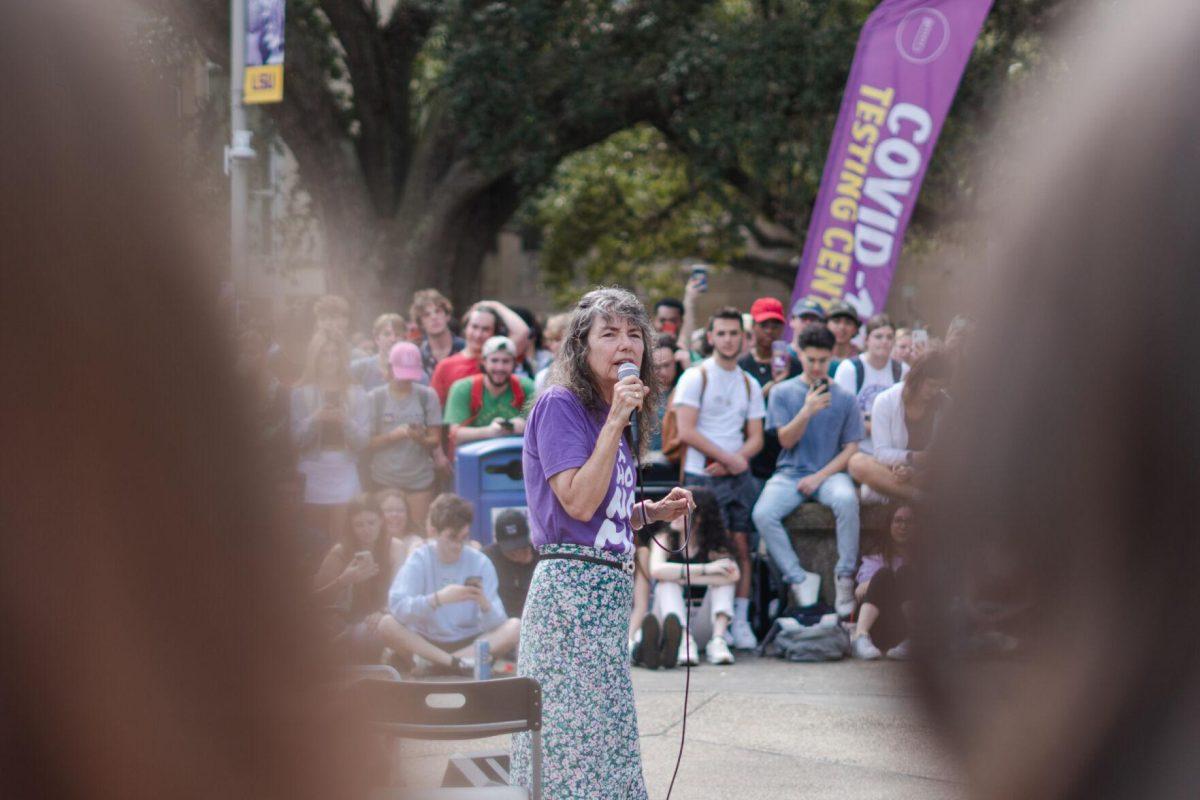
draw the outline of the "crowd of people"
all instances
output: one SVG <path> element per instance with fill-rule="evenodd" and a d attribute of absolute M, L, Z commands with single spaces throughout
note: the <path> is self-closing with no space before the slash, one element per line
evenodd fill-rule
<path fill-rule="evenodd" d="M 898 327 L 882 313 L 863 321 L 853 306 L 800 300 L 789 311 L 773 296 L 756 299 L 748 312 L 724 306 L 702 322 L 695 313 L 700 286 L 689 280 L 682 300 L 662 298 L 652 308 L 652 363 L 666 400 L 644 416 L 652 432 L 643 462 L 648 472 L 678 480 L 697 499 L 687 537 L 682 523 L 649 526 L 638 534 L 634 599 L 628 642 L 632 663 L 653 669 L 701 663 L 732 664 L 735 652 L 759 646 L 749 610 L 765 574 L 756 564 L 766 557 L 784 586 L 780 613 L 822 611 L 821 574 L 798 556 L 784 521 L 802 502 L 828 505 L 835 519 L 837 548 L 832 609 L 841 620 L 858 619 L 851 652 L 862 658 L 906 655 L 904 550 L 925 486 L 926 455 L 948 400 L 954 369 L 970 338 L 971 320 L 956 317 L 943 344 L 921 327 Z M 541 323 L 533 313 L 493 300 L 477 301 L 458 318 L 445 295 L 428 288 L 416 293 L 406 315 L 390 311 L 375 318 L 368 334 L 354 335 L 351 304 L 341 296 L 324 295 L 313 304 L 313 331 L 302 360 L 291 361 L 269 326 L 248 322 L 240 334 L 238 367 L 257 397 L 263 468 L 297 507 L 313 560 L 313 591 L 329 612 L 331 632 L 350 660 L 376 661 L 389 650 L 406 668 L 467 674 L 473 667 L 475 641 L 485 639 L 495 657 L 512 657 L 519 640 L 522 608 L 538 559 L 522 509 L 502 511 L 493 521 L 493 542 L 486 547 L 470 537 L 475 509 L 452 491 L 456 450 L 472 441 L 522 436 L 533 399 L 554 382 L 552 368 L 570 316 L 556 313 Z M 860 546 L 860 506 L 866 502 L 895 505 L 892 536 Z"/>

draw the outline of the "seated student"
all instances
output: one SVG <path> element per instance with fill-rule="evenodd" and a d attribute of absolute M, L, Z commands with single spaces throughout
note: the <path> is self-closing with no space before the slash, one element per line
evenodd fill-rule
<path fill-rule="evenodd" d="M 515 509 L 508 509 L 497 515 L 494 525 L 494 543 L 482 549 L 484 553 L 491 561 L 498 577 L 498 594 L 508 615 L 519 619 L 522 615 L 536 563 L 537 557 L 530 540 L 529 524 L 525 514 Z"/>
<path fill-rule="evenodd" d="M 818 596 L 820 576 L 806 571 L 801 565 L 782 521 L 803 502 L 812 498 L 830 507 L 836 520 L 837 550 L 835 607 L 840 617 L 848 617 L 854 612 L 854 576 L 858 558 L 859 536 L 859 494 L 852 480 L 844 471 L 862 436 L 862 419 L 853 396 L 828 379 L 828 366 L 836 340 L 826 327 L 810 326 L 799 336 L 803 374 L 776 385 L 768 400 L 767 428 L 776 430 L 781 448 L 776 475 L 768 480 L 752 512 L 753 521 L 798 606 L 812 605 Z"/>
<path fill-rule="evenodd" d="M 866 440 L 860 444 L 860 452 L 871 453 L 872 449 L 870 439 L 872 427 L 872 414 L 874 401 L 881 392 L 903 381 L 909 366 L 891 357 L 894 341 L 894 327 L 886 314 L 877 314 L 869 319 L 866 325 L 866 353 L 842 361 L 835 371 L 831 371 L 835 381 L 855 397 L 865 422 Z"/>
<path fill-rule="evenodd" d="M 473 661 L 458 658 L 431 644 L 403 626 L 386 611 L 387 591 L 394 571 L 392 566 L 403 556 L 404 544 L 383 532 L 383 515 L 372 498 L 363 495 L 354 499 L 349 507 L 347 523 L 338 541 L 330 549 L 313 579 L 318 598 L 328 602 L 334 614 L 332 625 L 335 641 L 349 662 L 378 663 L 385 646 L 399 653 L 419 655 L 433 663 L 463 674 L 471 674 Z"/>
<path fill-rule="evenodd" d="M 654 589 L 653 616 L 647 616 L 642 628 L 640 661 L 653 669 L 657 662 L 669 667 L 676 663 L 698 665 L 698 647 L 703 645 L 709 664 L 733 664 L 734 658 L 725 639 L 733 616 L 735 588 L 740 575 L 736 561 L 732 558 L 733 546 L 725 527 L 720 506 L 714 493 L 701 487 L 690 487 L 695 502 L 685 556 L 680 552 L 670 552 L 682 549 L 685 519 L 681 517 L 673 521 L 667 530 L 657 535 L 650 552 L 650 576 L 657 581 Z M 670 652 L 673 637 L 664 634 L 690 617 L 690 631 L 679 640 L 678 653 Z M 656 624 L 662 618 L 664 635 L 655 653 Z M 685 569 L 690 572 L 690 593 L 685 585 Z"/>
<path fill-rule="evenodd" d="M 449 428 L 451 443 L 456 446 L 469 442 L 492 438 L 524 434 L 527 400 L 533 398 L 534 386 L 530 379 L 513 375 L 516 364 L 516 351 L 513 341 L 503 336 L 495 336 L 488 340 L 482 349 L 483 373 L 458 380 L 450 388 L 445 410 L 445 423 Z"/>
<path fill-rule="evenodd" d="M 882 544 L 880 552 L 864 556 L 857 577 L 856 599 L 861 603 L 851 651 L 854 657 L 866 660 L 877 660 L 886 653 L 889 658 L 906 659 L 909 653 L 908 635 L 911 610 L 911 587 L 907 563 L 907 553 L 914 516 L 914 508 L 902 504 L 893 514 L 889 535 Z"/>
<path fill-rule="evenodd" d="M 486 638 L 495 657 L 516 650 L 521 620 L 508 617 L 497 592 L 498 582 L 496 572 L 488 558 L 479 550 L 466 546 L 473 517 L 473 505 L 457 495 L 447 493 L 435 498 L 429 510 L 427 530 L 430 541 L 413 551 L 393 582 L 388 597 L 388 605 L 395 617 L 438 648 L 462 659 L 470 657 L 475 639 Z"/>
<path fill-rule="evenodd" d="M 410 520 L 407 504 L 402 493 L 394 489 L 383 489 L 374 496 L 383 517 L 385 535 L 401 542 L 403 547 L 397 551 L 392 566 L 392 574 L 388 576 L 389 584 L 411 552 L 425 543 L 424 530 L 417 533 Z"/>
<path fill-rule="evenodd" d="M 877 396 L 873 407 L 871 435 L 874 454 L 856 453 L 849 462 L 849 471 L 852 477 L 863 485 L 862 496 L 867 502 L 886 502 L 891 499 L 913 502 L 922 491 L 927 450 L 934 437 L 941 412 L 947 398 L 945 391 L 951 379 L 952 361 L 944 352 L 933 351 L 920 358 L 915 364 L 904 383 L 892 387 Z"/>

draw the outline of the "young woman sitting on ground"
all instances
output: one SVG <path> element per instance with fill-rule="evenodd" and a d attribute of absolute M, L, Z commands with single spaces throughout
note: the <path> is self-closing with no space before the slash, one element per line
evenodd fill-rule
<path fill-rule="evenodd" d="M 893 659 L 906 659 L 909 653 L 909 636 L 912 592 L 907 555 L 914 518 L 914 508 L 903 504 L 897 508 L 892 517 L 889 536 L 882 542 L 880 552 L 864 555 L 857 576 L 856 597 L 860 603 L 857 626 L 851 645 L 852 653 L 857 659 L 874 660 L 882 658 L 884 654 Z"/>
<path fill-rule="evenodd" d="M 710 664 L 731 664 L 735 662 L 725 637 L 732 617 L 735 591 L 740 572 L 732 556 L 733 549 L 715 496 L 706 489 L 690 487 L 695 502 L 686 549 L 686 562 L 682 551 L 684 542 L 684 517 L 672 521 L 668 529 L 656 535 L 650 549 L 650 575 L 656 582 L 652 611 L 643 622 L 637 660 L 648 668 L 673 667 L 676 663 L 698 665 L 698 645 L 704 646 Z M 683 633 L 685 614 L 690 614 L 690 634 Z M 690 571 L 690 594 L 685 587 L 685 570 Z"/>
<path fill-rule="evenodd" d="M 465 675 L 473 671 L 473 661 L 460 659 L 436 647 L 403 626 L 386 611 L 387 596 L 394 572 L 395 554 L 403 551 L 404 543 L 384 534 L 383 513 L 368 495 L 360 495 L 349 506 L 347 523 L 338 542 L 333 545 L 317 572 L 314 583 L 318 598 L 327 601 L 335 612 L 335 640 L 351 663 L 378 663 L 385 647 L 404 655 L 418 655 L 435 664 Z"/>

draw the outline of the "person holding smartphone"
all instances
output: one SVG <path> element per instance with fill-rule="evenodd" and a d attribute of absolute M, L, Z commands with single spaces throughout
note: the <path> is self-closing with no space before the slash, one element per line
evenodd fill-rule
<path fill-rule="evenodd" d="M 314 527 L 326 531 L 329 542 L 335 541 L 345 523 L 346 505 L 362 491 L 357 468 L 357 455 L 367 444 L 369 435 L 366 396 L 361 387 L 352 383 L 349 371 L 350 356 L 346 337 L 333 328 L 319 329 L 310 344 L 305 370 L 291 396 L 291 431 L 293 443 L 300 452 L 298 471 L 305 477 L 304 500 Z"/>
<path fill-rule="evenodd" d="M 405 499 L 409 529 L 423 533 L 427 511 L 432 500 L 435 471 L 433 451 L 440 447 L 441 409 L 435 391 L 419 383 L 424 375 L 419 347 L 410 342 L 400 342 L 393 345 L 388 357 L 391 378 L 388 384 L 372 390 L 368 397 L 372 437 L 369 443 L 369 477 L 376 487 L 399 490 Z"/>
<path fill-rule="evenodd" d="M 859 497 L 854 482 L 845 471 L 863 436 L 863 421 L 854 396 L 828 378 L 828 369 L 835 344 L 834 334 L 823 326 L 810 326 L 799 337 L 804 374 L 777 384 L 768 401 L 766 427 L 776 430 L 781 448 L 776 474 L 768 480 L 753 509 L 752 519 L 799 607 L 812 605 L 817 599 L 821 576 L 806 571 L 800 562 L 783 521 L 804 501 L 814 500 L 830 507 L 835 517 L 838 558 L 836 566 L 836 608 L 840 616 L 848 617 L 854 612 L 854 579 L 859 551 Z"/>
<path fill-rule="evenodd" d="M 534 396 L 534 383 L 529 378 L 515 375 L 516 361 L 516 348 L 512 340 L 503 336 L 496 336 L 488 340 L 483 348 L 483 374 L 457 380 L 450 390 L 445 411 L 445 422 L 449 426 L 451 442 L 455 445 L 492 438 L 524 434 L 525 427 L 526 405 Z"/>
<path fill-rule="evenodd" d="M 434 646 L 460 659 L 471 657 L 476 639 L 487 639 L 494 657 L 513 652 L 518 642 L 521 620 L 509 617 L 498 594 L 498 578 L 490 559 L 479 550 L 466 546 L 474 513 L 472 504 L 455 494 L 438 495 L 431 505 L 427 523 L 429 541 L 412 552 L 392 583 L 388 596 L 388 607 L 395 618 Z"/>

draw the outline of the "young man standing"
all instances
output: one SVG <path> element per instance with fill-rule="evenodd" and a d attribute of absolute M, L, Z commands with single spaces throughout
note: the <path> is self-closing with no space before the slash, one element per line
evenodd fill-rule
<path fill-rule="evenodd" d="M 833 305 L 829 310 L 826 317 L 826 325 L 835 338 L 835 345 L 832 352 L 833 358 L 839 361 L 852 358 L 860 354 L 860 350 L 851 340 L 857 335 L 861 325 L 861 321 L 857 311 L 851 304 L 844 302 Z"/>
<path fill-rule="evenodd" d="M 402 339 L 405 329 L 405 322 L 399 314 L 387 313 L 381 315 L 374 321 L 372 333 L 377 353 L 351 361 L 351 376 L 366 392 L 385 385 L 391 380 L 392 369 L 390 362 L 390 356 L 393 346 Z"/>
<path fill-rule="evenodd" d="M 753 346 L 750 352 L 738 361 L 738 366 L 754 377 L 762 388 L 764 397 L 769 397 L 770 390 L 777 383 L 800 374 L 802 370 L 799 360 L 789 352 L 786 366 L 781 371 L 773 367 L 773 343 L 782 339 L 784 326 L 783 307 L 781 302 L 774 298 L 766 297 L 755 300 L 751 307 Z"/>
<path fill-rule="evenodd" d="M 799 337 L 808 326 L 815 324 L 825 325 L 826 319 L 824 309 L 818 302 L 808 299 L 800 299 L 794 303 L 791 312 L 791 321 L 792 335 L 791 346 L 794 355 L 800 353 Z"/>
<path fill-rule="evenodd" d="M 469 442 L 505 436 L 522 435 L 524 431 L 527 401 L 533 397 L 534 385 L 531 379 L 514 375 L 516 363 L 516 347 L 508 337 L 496 336 L 488 340 L 482 349 L 483 373 L 456 381 L 449 392 L 444 415 L 445 424 L 450 427 L 450 440 L 457 446 Z"/>
<path fill-rule="evenodd" d="M 473 306 L 466 314 L 463 321 L 466 345 L 463 350 L 442 360 L 434 370 L 430 383 L 438 394 L 440 402 L 446 403 L 450 387 L 457 380 L 479 374 L 481 370 L 480 362 L 484 345 L 492 336 L 508 336 L 519 353 L 528 339 L 529 329 L 525 322 L 512 310 L 500 303 L 493 301 L 481 301 Z"/>
<path fill-rule="evenodd" d="M 687 370 L 677 384 L 673 399 L 680 440 L 686 448 L 683 465 L 686 483 L 709 488 L 716 496 L 735 547 L 740 574 L 735 595 L 734 619 L 730 630 L 736 649 L 753 649 L 758 644 L 749 625 L 748 610 L 752 576 L 749 561 L 753 528 L 750 515 L 758 493 L 757 483 L 750 471 L 749 460 L 762 448 L 765 407 L 759 383 L 737 365 L 737 358 L 741 350 L 743 333 L 741 313 L 732 308 L 718 310 L 709 323 L 707 338 L 713 349 L 712 357 Z"/>
<path fill-rule="evenodd" d="M 865 438 L 859 449 L 863 452 L 870 453 L 871 413 L 875 398 L 881 393 L 903 379 L 909 368 L 902 362 L 891 358 L 894 341 L 894 327 L 886 315 L 880 314 L 869 318 L 866 327 L 866 350 L 864 354 L 842 361 L 834 374 L 834 381 L 848 392 L 854 395 L 865 422 Z"/>
<path fill-rule="evenodd" d="M 427 379 L 431 377 L 438 363 L 448 357 L 463 350 L 466 345 L 465 340 L 453 334 L 449 326 L 453 311 L 453 306 L 447 298 L 435 289 L 426 289 L 416 292 L 410 307 L 410 318 L 420 326 L 423 336 L 420 346 L 423 366 Z"/>
<path fill-rule="evenodd" d="M 783 305 L 775 298 L 759 298 L 752 306 L 754 348 L 738 362 L 739 366 L 754 377 L 762 388 L 764 399 L 768 398 L 772 388 L 779 383 L 800 374 L 802 370 L 801 364 L 789 347 L 786 367 L 782 370 L 775 369 L 773 345 L 783 337 Z M 765 432 L 763 447 L 751 461 L 751 473 L 762 482 L 769 479 L 774 472 L 780 448 L 777 436 L 772 432 Z M 793 324 L 805 327 L 809 324 L 819 324 L 810 314 L 820 314 L 820 306 L 814 303 L 810 307 L 803 301 L 797 303 L 793 311 L 801 311 L 805 317 L 793 316 Z"/>
<path fill-rule="evenodd" d="M 767 427 L 777 432 L 781 447 L 777 472 L 766 484 L 754 508 L 753 520 L 798 605 L 808 605 L 816 598 L 820 577 L 803 569 L 782 521 L 804 501 L 812 498 L 832 509 L 836 520 L 838 556 L 836 568 L 836 611 L 845 618 L 854 611 L 854 577 L 859 547 L 859 499 L 856 487 L 845 470 L 863 435 L 862 420 L 853 395 L 828 380 L 828 366 L 835 342 L 833 334 L 824 327 L 814 326 L 805 330 L 799 340 L 803 373 L 776 386 L 768 403 Z"/>

